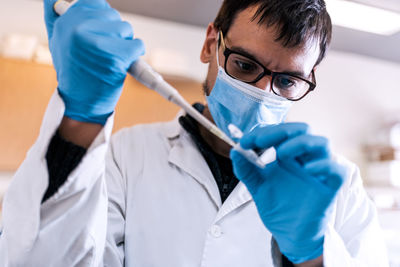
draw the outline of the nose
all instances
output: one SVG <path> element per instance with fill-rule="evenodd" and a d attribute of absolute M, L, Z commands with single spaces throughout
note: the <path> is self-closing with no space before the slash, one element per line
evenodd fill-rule
<path fill-rule="evenodd" d="M 265 76 L 257 82 L 254 85 L 259 88 L 268 92 L 272 92 L 272 76 L 267 75 Z"/>

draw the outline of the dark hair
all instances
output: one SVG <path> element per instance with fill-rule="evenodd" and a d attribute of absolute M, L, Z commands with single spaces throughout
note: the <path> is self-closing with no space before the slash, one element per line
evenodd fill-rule
<path fill-rule="evenodd" d="M 311 39 L 319 40 L 320 50 L 320 54 L 316 64 L 317 65 L 321 62 L 325 55 L 331 40 L 332 30 L 332 25 L 330 17 L 326 9 L 326 5 L 324 0 L 224 0 L 221 8 L 214 22 L 215 27 L 220 30 L 226 35 L 238 13 L 252 6 L 259 6 L 252 20 L 258 19 L 258 24 L 264 24 L 268 27 L 276 27 L 277 31 L 276 41 L 281 43 L 285 47 L 292 48 L 304 44 Z"/>

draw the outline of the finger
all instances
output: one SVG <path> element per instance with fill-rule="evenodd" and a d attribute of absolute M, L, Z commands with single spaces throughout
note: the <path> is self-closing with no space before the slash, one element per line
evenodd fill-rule
<path fill-rule="evenodd" d="M 344 182 L 346 177 L 346 169 L 341 165 L 331 160 L 327 159 L 322 160 L 314 161 L 305 165 L 304 169 L 311 175 L 318 178 L 320 182 L 324 184 L 331 189 L 338 190 Z"/>
<path fill-rule="evenodd" d="M 254 175 L 256 171 L 256 167 L 237 151 L 233 149 L 232 149 L 230 153 L 230 156 L 232 160 L 233 169 L 235 176 L 243 182 L 249 190 L 253 190 L 251 189 L 256 188 L 262 183 L 261 176 L 259 175 Z"/>
<path fill-rule="evenodd" d="M 120 13 L 114 9 L 110 8 L 107 3 L 101 5 L 94 3 L 90 2 L 90 4 L 86 3 L 82 0 L 78 0 L 75 4 L 71 5 L 67 11 L 63 14 L 57 14 L 54 10 L 54 5 L 58 3 L 56 0 L 45 0 L 45 20 L 49 40 L 52 36 L 53 29 L 55 21 L 61 16 L 61 20 L 68 20 L 64 24 L 71 26 L 72 23 L 78 19 L 84 19 L 86 20 L 95 19 L 98 21 L 121 21 Z"/>
<path fill-rule="evenodd" d="M 138 60 L 145 52 L 145 47 L 143 41 L 139 39 L 128 40 L 122 39 L 115 39 L 112 44 L 111 44 L 105 48 L 105 51 L 120 58 L 119 59 L 123 62 L 128 64 L 123 67 L 126 70 L 128 70 L 131 64 Z"/>
<path fill-rule="evenodd" d="M 248 134 L 243 137 L 240 141 L 241 146 L 245 149 L 254 149 L 256 148 L 261 149 L 268 148 L 273 146 L 277 146 L 284 141 L 294 137 L 300 135 L 307 133 L 309 129 L 308 125 L 304 123 L 285 123 L 283 124 L 259 127 L 256 128 Z"/>
<path fill-rule="evenodd" d="M 97 21 L 121 21 L 121 17 L 119 12 L 116 10 L 112 8 L 92 8 L 89 6 L 84 5 L 80 5 L 74 4 L 76 5 L 71 6 L 68 10 L 63 16 L 70 16 L 69 20 L 70 19 L 74 19 L 75 21 L 78 17 L 80 21 L 81 20 L 93 20 L 93 19 Z"/>
<path fill-rule="evenodd" d="M 282 143 L 281 145 L 277 147 L 277 158 L 281 161 L 288 161 L 296 159 L 302 165 L 309 161 L 316 159 L 328 158 L 330 156 L 329 141 L 325 137 L 308 135 L 302 135 L 293 138 Z"/>
<path fill-rule="evenodd" d="M 82 31 L 86 31 L 94 34 L 98 34 L 106 36 L 119 38 L 126 39 L 133 39 L 134 33 L 132 27 L 128 22 L 120 21 L 97 21 L 97 19 L 95 23 L 89 23 L 89 26 L 83 29 L 79 29 Z"/>
<path fill-rule="evenodd" d="M 125 39 L 106 36 L 100 36 L 97 34 L 87 33 L 85 36 L 85 43 L 90 44 L 87 46 L 82 46 L 80 50 L 76 52 L 76 58 L 84 57 L 86 63 L 96 66 L 96 68 L 99 72 L 103 71 L 107 73 L 111 71 L 118 73 L 122 71 L 128 71 L 129 67 L 145 53 L 144 43 L 139 39 Z"/>
<path fill-rule="evenodd" d="M 56 0 L 44 0 L 43 2 L 45 10 L 53 9 L 54 4 L 58 1 Z"/>
<path fill-rule="evenodd" d="M 126 54 L 126 58 L 129 58 L 129 62 L 131 62 L 127 68 L 125 69 L 128 70 L 130 66 L 130 65 L 136 61 L 142 56 L 145 54 L 145 46 L 142 40 L 135 38 L 137 39 L 129 40 L 124 40 L 124 42 L 126 49 L 127 53 Z"/>
<path fill-rule="evenodd" d="M 107 22 L 95 20 L 88 20 L 83 23 L 79 24 L 74 31 L 76 43 L 80 46 L 73 49 L 79 58 L 81 56 L 87 58 L 94 57 L 100 63 L 107 66 L 118 68 L 118 70 L 125 69 L 127 70 L 134 61 L 144 54 L 145 50 L 142 40 L 129 38 L 133 36 L 133 31 L 129 24 L 121 21 Z"/>
<path fill-rule="evenodd" d="M 323 147 L 320 148 L 315 148 L 311 153 L 311 151 L 302 155 L 296 157 L 295 160 L 302 166 L 313 161 L 318 160 L 326 159 L 330 159 L 330 150 Z"/>
<path fill-rule="evenodd" d="M 49 40 L 50 39 L 52 35 L 54 23 L 58 16 L 54 11 L 53 7 L 57 0 L 44 0 L 44 16 L 47 32 Z"/>
<path fill-rule="evenodd" d="M 110 6 L 106 0 L 78 0 L 75 4 L 75 6 L 84 6 L 94 8 L 109 8 Z"/>

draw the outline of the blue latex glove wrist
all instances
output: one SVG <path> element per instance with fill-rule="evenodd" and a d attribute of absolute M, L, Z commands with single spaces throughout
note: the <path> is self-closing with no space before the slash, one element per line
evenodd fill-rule
<path fill-rule="evenodd" d="M 277 160 L 261 169 L 249 162 L 239 153 L 233 150 L 231 152 L 235 175 L 246 185 L 253 198 L 262 221 L 275 238 L 282 253 L 293 263 L 297 264 L 317 258 L 323 254 L 324 233 L 331 214 L 335 197 L 345 178 L 345 169 L 332 160 L 327 139 L 321 137 L 308 135 L 308 125 L 300 123 L 291 123 L 257 128 L 241 139 L 241 146 L 246 149 L 263 149 L 274 146 L 277 152 Z"/>
<path fill-rule="evenodd" d="M 144 54 L 144 46 L 141 40 L 133 38 L 133 31 L 129 23 L 122 21 L 118 12 L 110 7 L 105 0 L 80 0 L 63 15 L 59 17 L 53 10 L 54 0 L 45 0 L 45 19 L 48 33 L 49 45 L 57 75 L 59 93 L 66 105 L 65 116 L 78 121 L 105 124 L 106 120 L 113 112 L 120 96 L 127 71 L 132 63 Z"/>

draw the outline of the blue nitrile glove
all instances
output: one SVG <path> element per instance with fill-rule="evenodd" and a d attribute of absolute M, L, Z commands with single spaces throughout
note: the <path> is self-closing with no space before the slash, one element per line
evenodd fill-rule
<path fill-rule="evenodd" d="M 244 137 L 239 141 L 244 149 L 262 149 L 274 146 L 277 152 L 277 160 L 268 165 L 262 170 L 248 161 L 235 150 L 230 151 L 235 175 L 245 184 L 252 196 L 262 220 L 277 242 L 281 252 L 292 262 L 296 264 L 317 258 L 323 254 L 324 235 L 327 223 L 331 214 L 335 197 L 345 178 L 345 169 L 333 161 L 331 157 L 327 139 L 322 137 L 308 135 L 308 125 L 301 123 L 289 123 L 256 128 Z"/>
<path fill-rule="evenodd" d="M 118 12 L 110 7 L 105 0 L 80 0 L 63 15 L 59 17 L 53 10 L 54 0 L 44 0 L 45 18 L 48 33 L 49 45 L 57 75 L 59 93 L 66 105 L 65 116 L 78 121 L 105 124 L 106 120 L 113 112 L 121 93 L 124 80 L 131 64 L 144 54 L 144 46 L 141 40 L 133 38 L 133 31 L 129 23 L 122 21 Z"/>

